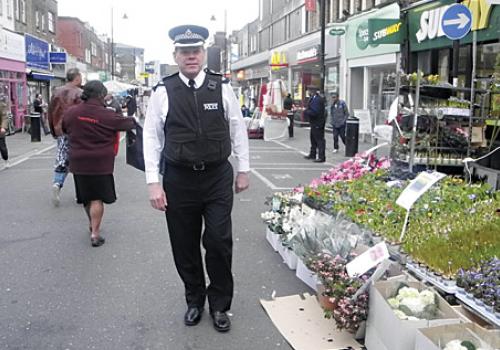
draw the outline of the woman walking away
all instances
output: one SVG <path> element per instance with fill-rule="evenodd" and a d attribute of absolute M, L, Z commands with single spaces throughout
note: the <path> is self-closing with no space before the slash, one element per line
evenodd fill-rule
<path fill-rule="evenodd" d="M 115 187 L 113 175 L 114 165 L 114 145 L 117 131 L 125 131 L 134 128 L 135 124 L 134 118 L 126 118 L 107 108 L 104 99 L 107 94 L 107 89 L 99 80 L 90 81 L 84 86 L 81 98 L 84 103 L 71 107 L 63 116 L 63 129 L 69 138 L 70 152 L 69 157 L 70 170 L 73 174 L 78 203 L 83 205 L 89 220 L 91 244 L 94 248 L 103 245 L 105 240 L 100 234 L 100 227 L 104 212 L 104 203 L 110 204 L 116 201 Z"/>

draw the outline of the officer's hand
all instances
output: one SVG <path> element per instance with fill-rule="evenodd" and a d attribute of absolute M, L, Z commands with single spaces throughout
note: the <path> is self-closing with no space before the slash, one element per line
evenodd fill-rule
<path fill-rule="evenodd" d="M 148 184 L 149 198 L 152 207 L 155 209 L 162 211 L 166 211 L 167 205 L 167 200 L 166 195 L 160 183 L 150 183 L 152 184 Z"/>
<path fill-rule="evenodd" d="M 249 177 L 248 173 L 244 172 L 238 172 L 235 182 L 235 192 L 238 193 L 239 193 L 245 190 L 249 187 Z"/>

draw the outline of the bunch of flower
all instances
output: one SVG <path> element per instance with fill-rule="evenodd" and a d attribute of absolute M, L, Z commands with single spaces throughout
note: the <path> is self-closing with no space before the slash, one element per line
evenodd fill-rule
<path fill-rule="evenodd" d="M 483 348 L 479 348 L 475 346 L 473 342 L 467 340 L 463 341 L 458 339 L 456 339 L 447 343 L 443 350 L 486 350 Z"/>
<path fill-rule="evenodd" d="M 414 320 L 425 319 L 429 320 L 435 318 L 437 313 L 437 299 L 435 293 L 430 290 L 419 291 L 418 289 L 402 285 L 398 290 L 396 295 L 394 297 L 387 300 L 388 304 L 393 308 L 395 313 L 400 319 L 413 321 Z"/>
<path fill-rule="evenodd" d="M 487 306 L 493 308 L 496 312 L 500 312 L 500 259 L 495 257 L 482 263 L 478 268 L 474 268 L 467 270 L 460 269 L 456 275 L 457 286 L 462 288 Z"/>
<path fill-rule="evenodd" d="M 390 160 L 383 157 L 379 159 L 372 153 L 369 154 L 365 153 L 358 154 L 354 157 L 344 162 L 324 173 L 318 178 L 312 180 L 310 187 L 314 188 L 323 184 L 330 184 L 339 181 L 348 181 L 360 178 L 362 176 L 367 173 L 374 172 L 379 169 L 388 169 L 390 166 Z"/>
<path fill-rule="evenodd" d="M 347 262 L 356 255 L 350 254 L 348 259 L 343 258 L 338 255 L 334 257 L 329 254 L 321 253 L 305 261 L 308 268 L 315 272 L 320 280 L 324 287 L 323 295 L 328 298 L 333 305 L 333 311 L 325 310 L 325 317 L 334 319 L 339 330 L 346 330 L 352 333 L 357 331 L 361 323 L 367 319 L 368 311 L 368 293 L 361 293 L 356 296 L 357 291 L 361 287 L 368 277 L 364 275 L 360 277 L 351 277 L 347 274 L 346 267 Z"/>

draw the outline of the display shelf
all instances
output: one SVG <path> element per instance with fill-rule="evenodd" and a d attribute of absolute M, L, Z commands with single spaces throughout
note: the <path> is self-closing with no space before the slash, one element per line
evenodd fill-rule
<path fill-rule="evenodd" d="M 451 85 L 424 85 L 426 84 L 420 86 L 420 95 L 426 97 L 441 99 L 447 99 L 452 96 L 454 92 L 471 92 L 470 88 L 455 87 Z M 401 86 L 401 91 L 410 92 L 416 91 L 416 86 L 409 85 Z M 475 89 L 475 93 L 482 94 L 488 92 L 483 89 Z"/>
<path fill-rule="evenodd" d="M 406 268 L 422 280 L 431 284 L 442 291 L 449 294 L 456 294 L 457 290 L 456 282 L 452 280 L 446 280 L 432 272 L 422 268 L 412 262 L 407 261 Z"/>
<path fill-rule="evenodd" d="M 479 301 L 471 295 L 467 293 L 461 288 L 457 288 L 457 293 L 456 291 L 455 297 L 459 300 L 474 312 L 495 325 L 495 326 L 500 327 L 500 313 L 494 311 L 491 307 L 487 307 L 484 303 Z"/>
<path fill-rule="evenodd" d="M 430 165 L 435 166 L 433 165 L 442 166 L 450 166 L 463 167 L 463 163 L 462 159 L 456 158 L 447 158 L 421 157 L 415 157 L 414 160 L 414 164 L 426 165 Z M 409 162 L 409 155 L 407 155 L 405 159 L 406 162 Z"/>

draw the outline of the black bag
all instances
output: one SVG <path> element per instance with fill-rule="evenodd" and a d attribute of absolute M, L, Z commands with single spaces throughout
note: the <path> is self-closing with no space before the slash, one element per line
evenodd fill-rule
<path fill-rule="evenodd" d="M 143 131 L 142 127 L 138 124 L 136 124 L 135 134 L 133 129 L 126 132 L 126 163 L 139 170 L 145 171 L 145 165 L 143 151 Z"/>

